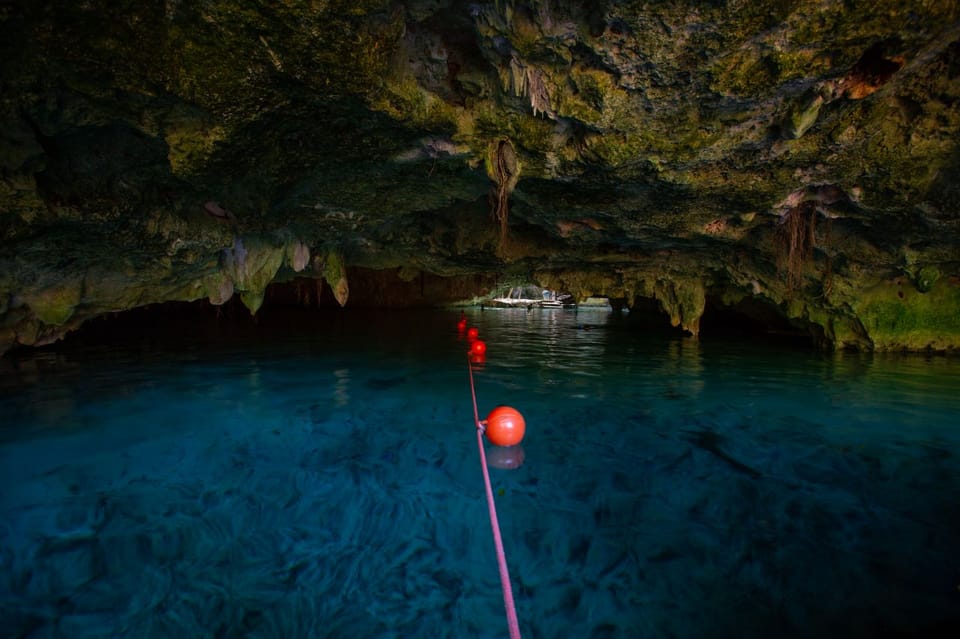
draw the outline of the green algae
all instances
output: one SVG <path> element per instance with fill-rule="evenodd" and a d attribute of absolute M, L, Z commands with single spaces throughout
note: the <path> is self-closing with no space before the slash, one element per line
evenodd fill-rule
<path fill-rule="evenodd" d="M 70 280 L 60 282 L 51 286 L 39 289 L 26 296 L 24 300 L 33 312 L 34 316 L 46 325 L 58 326 L 67 322 L 74 313 L 76 308 L 81 301 L 83 293 L 82 279 L 75 278 Z"/>
<path fill-rule="evenodd" d="M 217 124 L 204 114 L 171 114 L 164 125 L 164 138 L 168 147 L 168 159 L 173 175 L 187 176 L 199 172 L 206 164 L 214 153 L 217 144 L 225 140 L 227 131 L 223 126 Z"/>
<path fill-rule="evenodd" d="M 434 134 L 452 135 L 461 128 L 461 110 L 420 86 L 413 78 L 405 78 L 398 81 L 388 81 L 384 89 L 371 103 L 371 108 L 384 113 L 408 126 L 412 126 Z"/>
<path fill-rule="evenodd" d="M 773 91 L 775 87 L 784 83 L 819 76 L 831 71 L 830 56 L 820 55 L 808 49 L 803 49 L 796 51 L 784 50 L 770 43 L 764 43 L 756 46 L 747 47 L 717 61 L 712 68 L 713 88 L 718 91 L 740 96 L 762 95 Z"/>
<path fill-rule="evenodd" d="M 960 286 L 955 280 L 938 279 L 927 292 L 918 291 L 905 277 L 882 282 L 870 288 L 860 291 L 852 306 L 877 350 L 896 350 L 955 349 L 960 343 Z"/>
<path fill-rule="evenodd" d="M 916 286 L 918 291 L 922 293 L 929 293 L 941 276 L 940 270 L 935 266 L 927 266 L 922 268 L 916 277 Z"/>
<path fill-rule="evenodd" d="M 474 124 L 474 143 L 470 146 L 475 146 L 479 152 L 475 155 L 485 157 L 491 139 L 509 139 L 516 150 L 526 160 L 525 165 L 542 165 L 542 157 L 554 148 L 553 136 L 554 125 L 548 120 L 530 115 L 507 111 L 499 111 L 490 109 L 477 112 Z"/>

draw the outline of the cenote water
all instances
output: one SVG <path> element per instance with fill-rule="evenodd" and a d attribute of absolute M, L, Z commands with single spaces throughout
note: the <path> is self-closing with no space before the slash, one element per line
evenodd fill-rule
<path fill-rule="evenodd" d="M 302 313 L 297 321 L 264 320 L 244 331 L 176 322 L 132 336 L 89 341 L 0 359 L 0 635 L 16 637 L 347 637 L 507 637 L 507 630 L 474 427 L 464 342 L 456 332 L 457 312 L 355 312 Z M 522 466 L 490 470 L 523 637 L 541 638 L 674 637 L 894 637 L 959 636 L 960 612 L 960 359 L 945 357 L 826 354 L 793 345 L 647 334 L 621 314 L 476 309 L 467 315 L 488 345 L 488 361 L 475 374 L 481 416 L 498 404 L 514 405 L 527 419 Z"/>

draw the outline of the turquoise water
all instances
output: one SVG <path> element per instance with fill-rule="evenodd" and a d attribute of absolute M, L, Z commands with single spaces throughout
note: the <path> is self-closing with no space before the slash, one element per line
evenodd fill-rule
<path fill-rule="evenodd" d="M 0 635 L 16 637 L 506 637 L 507 630 L 476 445 L 463 339 L 457 335 L 454 312 L 407 312 L 382 314 L 326 313 L 261 323 L 236 333 L 215 322 L 199 326 L 172 324 L 108 345 L 87 344 L 0 359 Z M 523 637 L 960 637 L 960 360 L 948 357 L 825 355 L 785 345 L 647 335 L 623 316 L 599 312 L 478 310 L 468 316 L 488 345 L 488 360 L 475 374 L 481 416 L 500 403 L 517 407 L 528 421 L 520 469 L 490 469 Z"/>

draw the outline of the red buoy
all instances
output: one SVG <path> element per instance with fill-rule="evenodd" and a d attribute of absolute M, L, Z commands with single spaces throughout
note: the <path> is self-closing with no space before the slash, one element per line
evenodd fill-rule
<path fill-rule="evenodd" d="M 496 446 L 515 446 L 521 442 L 525 433 L 525 421 L 522 415 L 514 408 L 502 405 L 492 409 L 487 418 L 485 432 L 487 439 Z"/>
<path fill-rule="evenodd" d="M 472 327 L 468 329 L 467 334 L 468 339 L 473 340 L 477 339 L 479 334 L 479 332 L 477 328 L 476 327 Z"/>
<path fill-rule="evenodd" d="M 462 319 L 458 322 L 457 327 L 458 331 L 461 332 L 465 331 L 467 326 L 467 321 L 464 319 Z"/>
<path fill-rule="evenodd" d="M 469 352 L 473 355 L 483 355 L 486 353 L 487 347 L 485 342 L 481 340 L 477 339 L 471 343 Z"/>

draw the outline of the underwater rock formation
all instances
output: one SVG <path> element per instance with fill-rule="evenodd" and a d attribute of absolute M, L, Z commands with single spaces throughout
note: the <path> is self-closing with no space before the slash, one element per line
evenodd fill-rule
<path fill-rule="evenodd" d="M 628 306 L 654 299 L 674 324 L 696 335 L 708 299 L 732 305 L 751 298 L 830 348 L 956 350 L 960 345 L 960 14 L 955 1 L 842 3 L 731 0 L 726 3 L 544 0 L 326 0 L 322 2 L 113 3 L 12 2 L 0 10 L 0 348 L 50 343 L 93 317 L 164 301 L 204 299 L 221 305 L 235 293 L 256 313 L 271 283 L 304 276 L 328 283 L 339 304 L 350 304 L 352 272 L 417 273 L 452 278 L 451 292 L 473 278 L 524 277 L 578 294 L 618 297 Z M 397 300 L 388 292 L 367 291 L 361 299 Z M 393 279 L 364 276 L 371 285 Z"/>

